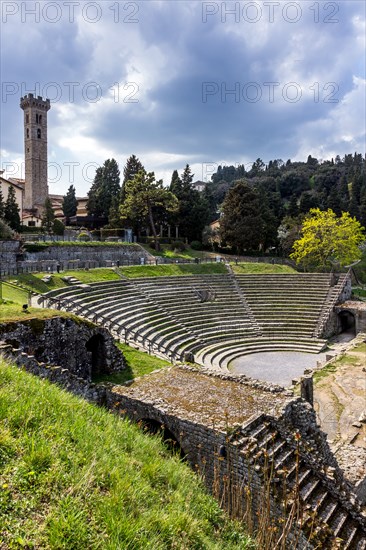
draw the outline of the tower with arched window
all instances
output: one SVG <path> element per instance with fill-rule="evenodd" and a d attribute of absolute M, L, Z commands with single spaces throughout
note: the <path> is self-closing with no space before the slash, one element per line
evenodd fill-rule
<path fill-rule="evenodd" d="M 49 98 L 44 100 L 41 96 L 36 97 L 31 93 L 21 98 L 20 106 L 24 113 L 24 136 L 25 158 L 25 182 L 24 201 L 23 205 L 24 209 L 35 211 L 40 214 L 44 203 L 48 195 L 48 177 L 47 166 L 48 162 L 47 149 L 47 113 L 51 107 Z"/>

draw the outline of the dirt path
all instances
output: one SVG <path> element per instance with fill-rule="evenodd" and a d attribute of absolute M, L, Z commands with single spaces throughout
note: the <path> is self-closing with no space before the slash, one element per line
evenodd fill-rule
<path fill-rule="evenodd" d="M 318 420 L 323 430 L 327 435 L 329 443 L 347 478 L 355 484 L 366 477 L 366 422 L 360 422 L 361 415 L 366 413 L 366 352 L 361 347 L 362 351 L 352 350 L 347 351 L 346 355 L 339 359 L 331 369 L 314 384 L 314 407 L 317 413 Z"/>

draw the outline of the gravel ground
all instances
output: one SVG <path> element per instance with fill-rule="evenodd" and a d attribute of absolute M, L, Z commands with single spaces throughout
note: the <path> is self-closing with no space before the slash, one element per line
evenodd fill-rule
<path fill-rule="evenodd" d="M 317 362 L 325 360 L 325 353 L 316 354 L 299 352 L 264 352 L 243 356 L 235 359 L 230 363 L 229 370 L 234 373 L 239 374 L 244 374 L 252 378 L 263 380 L 281 385 L 285 387 L 289 386 L 294 378 L 298 378 L 303 375 L 304 369 L 315 367 Z"/>

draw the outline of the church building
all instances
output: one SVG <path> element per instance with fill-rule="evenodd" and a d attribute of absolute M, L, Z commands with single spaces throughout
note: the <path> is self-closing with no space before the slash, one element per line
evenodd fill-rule
<path fill-rule="evenodd" d="M 24 113 L 23 124 L 24 136 L 25 178 L 3 178 L 3 171 L 0 171 L 0 185 L 5 202 L 7 198 L 9 189 L 12 185 L 15 191 L 16 200 L 20 210 L 21 224 L 31 227 L 40 227 L 45 200 L 49 196 L 57 218 L 63 219 L 62 205 L 63 195 L 49 195 L 48 180 L 47 120 L 47 114 L 51 107 L 50 100 L 29 93 L 20 99 L 20 107 Z M 86 215 L 86 198 L 78 198 L 78 216 Z"/>

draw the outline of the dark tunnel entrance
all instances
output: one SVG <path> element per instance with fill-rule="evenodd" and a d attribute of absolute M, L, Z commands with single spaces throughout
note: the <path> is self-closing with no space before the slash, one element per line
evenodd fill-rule
<path fill-rule="evenodd" d="M 179 442 L 172 432 L 163 424 L 155 420 L 149 419 L 142 419 L 138 422 L 144 432 L 154 435 L 159 435 L 167 448 L 172 454 L 177 454 L 182 459 L 186 458 L 186 454 L 181 446 Z"/>
<path fill-rule="evenodd" d="M 338 314 L 340 333 L 349 333 L 353 335 L 354 337 L 356 334 L 356 328 L 355 315 L 349 311 L 345 310 L 343 311 L 342 311 Z"/>
<path fill-rule="evenodd" d="M 96 334 L 89 339 L 86 344 L 86 350 L 92 353 L 91 362 L 91 377 L 101 374 L 105 372 L 105 341 L 103 336 L 99 334 Z"/>

